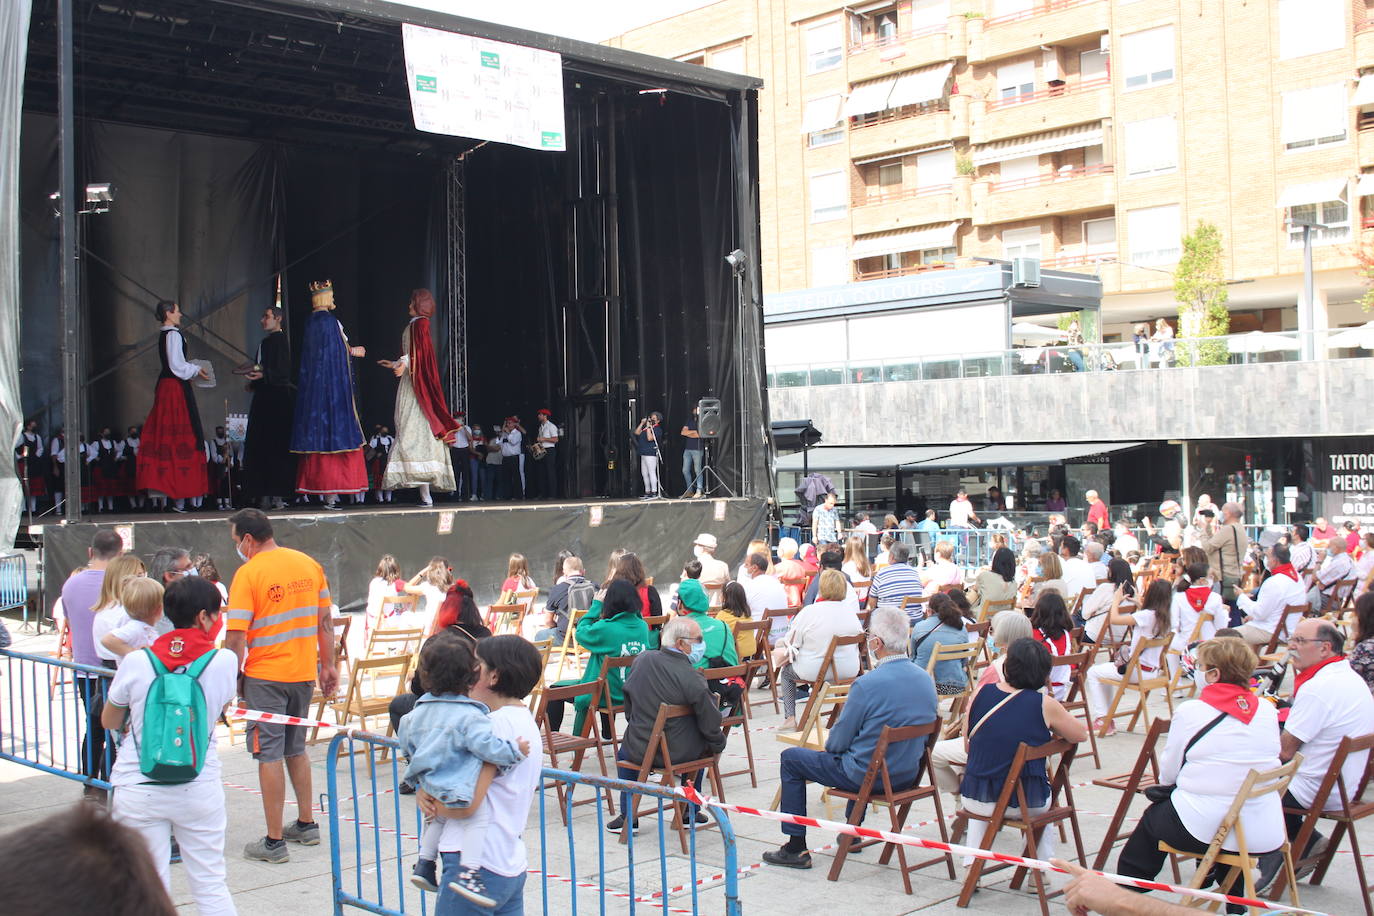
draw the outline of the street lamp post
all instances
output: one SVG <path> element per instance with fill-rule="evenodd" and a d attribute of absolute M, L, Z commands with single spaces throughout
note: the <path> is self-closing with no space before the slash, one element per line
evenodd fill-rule
<path fill-rule="evenodd" d="M 1325 229 L 1329 227 L 1311 219 L 1291 215 L 1288 221 L 1290 226 L 1301 227 L 1303 231 L 1304 267 L 1304 284 L 1303 295 L 1298 308 L 1298 325 L 1302 360 L 1309 361 L 1315 359 L 1314 325 L 1315 321 L 1315 291 L 1312 258 L 1312 230 L 1317 229 Z"/>

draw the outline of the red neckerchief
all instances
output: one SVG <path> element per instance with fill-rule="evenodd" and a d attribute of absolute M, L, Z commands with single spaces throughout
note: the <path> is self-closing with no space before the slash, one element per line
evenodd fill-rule
<path fill-rule="evenodd" d="M 1187 589 L 1184 594 L 1187 601 L 1194 611 L 1200 613 L 1204 610 L 1208 600 L 1212 593 L 1210 585 L 1203 585 L 1201 586 L 1194 586 Z"/>
<path fill-rule="evenodd" d="M 206 653 L 215 650 L 214 638 L 199 628 L 187 628 L 174 630 L 158 638 L 150 648 L 169 670 L 192 663 Z"/>
<path fill-rule="evenodd" d="M 1327 659 L 1300 672 L 1295 675 L 1293 691 L 1293 697 L 1296 698 L 1297 694 L 1303 685 L 1315 675 L 1319 670 L 1328 665 L 1337 662 L 1345 660 L 1347 656 L 1340 654 Z"/>
<path fill-rule="evenodd" d="M 1250 723 L 1257 711 L 1260 700 L 1247 689 L 1238 685 L 1223 683 L 1206 685 L 1200 693 L 1200 700 L 1218 711 L 1231 716 L 1246 724 Z"/>
<path fill-rule="evenodd" d="M 1297 573 L 1291 563 L 1286 563 L 1276 566 L 1271 572 L 1276 575 L 1279 574 L 1287 575 L 1296 582 L 1299 578 Z"/>

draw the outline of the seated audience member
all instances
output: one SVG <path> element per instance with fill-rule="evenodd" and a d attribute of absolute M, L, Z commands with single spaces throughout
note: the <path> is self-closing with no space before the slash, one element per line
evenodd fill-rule
<path fill-rule="evenodd" d="M 1044 549 L 1040 541 L 1033 538 L 1028 538 L 1023 545 L 1021 562 L 1018 564 L 1016 577 L 1018 584 L 1023 583 L 1029 579 L 1041 577 L 1040 559 Z"/>
<path fill-rule="evenodd" d="M 474 643 L 492 636 L 490 629 L 486 626 L 476 604 L 471 588 L 465 580 L 457 579 L 450 587 L 436 617 L 434 635 L 445 633 L 454 633 L 462 636 Z M 413 667 L 409 690 L 398 693 L 388 704 L 388 713 L 393 734 L 398 730 L 401 718 L 408 714 L 415 706 L 418 700 L 425 692 L 417 668 Z M 400 788 L 401 794 L 413 794 L 414 786 L 404 782 Z M 429 636 L 425 645 L 435 636 Z"/>
<path fill-rule="evenodd" d="M 1084 599 L 1078 615 L 1084 627 L 1082 642 L 1095 643 L 1101 641 L 1103 628 L 1115 594 L 1118 588 L 1122 590 L 1124 598 L 1133 599 L 1135 595 L 1134 576 L 1128 561 L 1115 556 L 1107 563 L 1108 581 L 1097 586 L 1093 592 Z M 1111 639 L 1119 639 L 1123 631 L 1108 632 Z"/>
<path fill-rule="evenodd" d="M 1090 712 L 1094 717 L 1094 730 L 1100 729 L 1117 685 L 1106 680 L 1122 676 L 1136 648 L 1143 640 L 1159 638 L 1169 632 L 1169 612 L 1172 596 L 1170 582 L 1158 578 L 1147 589 L 1140 606 L 1131 613 L 1123 609 L 1124 589 L 1118 589 L 1104 624 L 1114 627 L 1133 626 L 1132 642 L 1110 661 L 1092 666 L 1087 673 L 1086 696 Z M 1141 673 L 1148 677 L 1158 671 L 1163 662 L 1161 648 L 1145 651 L 1140 658 Z M 1110 722 L 1106 735 L 1115 733 L 1115 724 Z"/>
<path fill-rule="evenodd" d="M 14 864 L 4 890 L 5 911 L 8 916 L 55 916 L 59 914 L 100 914 L 104 916 L 178 916 L 147 846 L 139 832 L 113 818 L 102 805 L 76 804 L 57 814 L 0 835 L 0 860 Z"/>
<path fill-rule="evenodd" d="M 1281 737 L 1280 757 L 1285 763 L 1299 753 L 1303 759 L 1283 798 L 1283 808 L 1309 810 L 1344 736 L 1360 737 L 1374 732 L 1374 701 L 1363 678 L 1352 669 L 1343 652 L 1345 637 L 1332 623 L 1316 618 L 1307 618 L 1298 623 L 1288 643 L 1295 670 L 1292 701 Z M 1345 785 L 1354 789 L 1366 768 L 1368 752 L 1348 756 L 1342 771 Z M 1281 868 L 1281 855 L 1261 857 L 1259 890 L 1266 888 Z M 1306 850 L 1293 850 L 1293 860 L 1318 856 L 1327 848 L 1327 838 L 1314 830 Z M 1289 841 L 1296 839 L 1305 815 L 1301 814 L 1284 814 Z M 1327 811 L 1340 807 L 1339 793 L 1333 791 L 1326 804 Z M 1297 872 L 1300 879 L 1311 871 L 1310 866 Z"/>
<path fill-rule="evenodd" d="M 1076 744 L 1089 737 L 1082 721 L 1066 710 L 1058 700 L 1039 691 L 1045 685 L 1051 669 L 1049 652 L 1034 639 L 1022 638 L 1009 646 L 1001 680 L 978 689 L 966 710 L 963 727 L 968 756 L 960 789 L 963 809 L 973 814 L 991 815 L 1007 778 L 1015 748 L 1022 743 L 1037 747 L 1059 737 Z M 1021 783 L 1032 815 L 1048 810 L 1051 792 L 1044 759 L 1028 762 L 1021 773 Z M 971 819 L 965 845 L 980 847 L 987 826 L 985 821 Z M 1053 827 L 1042 832 L 1036 858 L 1047 858 L 1054 854 L 1055 831 Z"/>
<path fill-rule="evenodd" d="M 926 605 L 926 617 L 912 628 L 910 638 L 910 654 L 921 669 L 929 670 L 930 660 L 937 646 L 962 644 L 970 641 L 961 611 L 950 595 L 936 594 Z M 933 674 L 938 695 L 961 695 L 967 687 L 966 667 L 960 660 L 945 660 L 937 663 Z"/>
<path fill-rule="evenodd" d="M 1040 581 L 1030 584 L 1029 597 L 1033 603 L 1043 592 L 1050 591 L 1057 592 L 1068 601 L 1070 597 L 1070 592 L 1065 580 L 1060 557 L 1054 551 L 1044 551 L 1039 558 Z M 1023 583 L 1023 592 L 1030 581 Z M 1073 593 L 1073 597 L 1077 598 L 1077 593 Z"/>
<path fill-rule="evenodd" d="M 976 618 L 983 616 L 983 608 L 989 602 L 1002 601 L 1014 598 L 1016 593 L 1016 563 L 1014 554 L 1008 547 L 999 547 L 994 551 L 989 568 L 978 572 L 972 585 L 974 596 L 971 609 Z"/>
<path fill-rule="evenodd" d="M 756 553 L 764 555 L 768 562 L 764 573 L 773 574 L 771 555 L 772 551 L 767 541 L 758 539 L 750 542 L 744 553 L 744 559 L 739 566 L 736 576 L 736 581 L 741 581 L 749 576 L 748 567 L 749 558 Z"/>
<path fill-rule="evenodd" d="M 1124 557 L 1129 553 L 1139 553 L 1141 549 L 1140 541 L 1135 535 L 1126 519 L 1118 520 L 1113 528 L 1114 536 L 1113 547 L 1120 556 Z"/>
<path fill-rule="evenodd" d="M 636 655 L 650 648 L 651 636 L 642 611 L 642 602 L 633 585 L 625 579 L 612 579 L 603 598 L 576 623 L 575 634 L 578 644 L 588 651 L 589 656 L 581 677 L 575 683 L 588 683 L 599 680 L 607 658 Z M 618 705 L 623 701 L 624 668 L 615 668 L 608 673 L 606 688 L 611 703 Z M 555 731 L 561 730 L 566 702 L 550 702 L 547 709 L 549 727 Z M 590 704 L 589 696 L 580 696 L 575 699 L 576 716 L 572 732 L 580 735 Z"/>
<path fill-rule="evenodd" d="M 920 571 L 924 595 L 930 595 L 938 592 L 941 587 L 952 585 L 963 585 L 963 573 L 953 560 L 956 545 L 951 541 L 942 541 L 934 546 L 932 563 Z"/>
<path fill-rule="evenodd" d="M 1308 571 L 1314 569 L 1318 561 L 1315 549 L 1308 539 L 1310 529 L 1304 524 L 1295 524 L 1289 529 L 1288 544 L 1292 564 L 1299 576 Z"/>
<path fill-rule="evenodd" d="M 1105 547 L 1101 540 L 1097 539 L 1100 535 L 1091 540 L 1086 542 L 1082 545 L 1082 556 L 1088 564 L 1094 577 L 1094 585 L 1099 581 L 1108 577 L 1106 566 L 1104 561 Z"/>
<path fill-rule="evenodd" d="M 1344 600 L 1346 588 L 1337 589 L 1338 583 L 1355 577 L 1355 567 L 1347 551 L 1344 539 L 1332 536 L 1327 542 L 1326 552 L 1327 556 L 1315 575 L 1313 584 L 1308 593 L 1308 602 L 1314 612 L 1320 613 L 1335 609 Z"/>
<path fill-rule="evenodd" d="M 876 661 L 873 669 L 853 683 L 839 718 L 829 730 L 824 751 L 791 747 L 782 750 L 779 766 L 782 812 L 805 816 L 808 782 L 855 792 L 861 785 L 884 726 L 897 728 L 929 724 L 937 718 L 937 700 L 932 679 L 906 657 L 908 630 L 906 618 L 898 609 L 885 606 L 873 610 L 869 622 L 869 647 Z M 885 758 L 894 790 L 909 788 L 917 778 L 926 742 L 910 741 L 888 746 Z M 804 827 L 788 823 L 781 828 L 788 841 L 778 850 L 764 853 L 764 861 L 774 865 L 802 869 L 812 867 Z"/>
<path fill-rule="evenodd" d="M 1083 547 L 1078 539 L 1070 535 L 1063 538 L 1059 550 L 1064 588 L 1063 593 L 1065 600 L 1071 604 L 1076 602 L 1083 589 L 1095 589 L 1097 577 L 1088 560 L 1080 556 Z"/>
<path fill-rule="evenodd" d="M 1367 592 L 1355 600 L 1355 626 L 1352 638 L 1355 644 L 1347 656 L 1350 666 L 1361 676 L 1374 692 L 1374 593 Z"/>
<path fill-rule="evenodd" d="M 579 557 L 569 556 L 563 560 L 561 575 L 550 590 L 540 628 L 534 633 L 534 642 L 552 638 L 555 646 L 561 646 L 565 640 L 572 610 L 589 610 L 596 589 L 594 584 L 586 577 L 583 562 Z"/>
<path fill-rule="evenodd" d="M 747 597 L 751 618 L 759 621 L 767 610 L 783 610 L 789 607 L 787 592 L 777 576 L 768 572 L 770 564 L 767 555 L 761 551 L 750 555 L 746 562 L 748 576 L 740 581 Z M 774 618 L 770 631 L 770 640 L 776 640 L 786 632 L 790 623 L 786 617 Z"/>
<path fill-rule="evenodd" d="M 853 588 L 848 575 L 843 572 L 843 550 L 837 545 L 827 545 L 822 551 L 820 557 L 820 570 L 831 569 L 841 572 L 845 579 L 847 587 L 846 600 L 852 598 L 855 612 L 859 609 L 857 595 Z M 819 576 L 815 576 L 812 580 L 804 595 L 803 604 L 811 604 L 816 601 L 819 585 Z"/>
<path fill-rule="evenodd" d="M 883 533 L 879 540 L 879 549 L 873 561 L 873 568 L 875 573 L 892 562 L 890 552 L 892 545 L 897 542 L 897 538 L 893 534 L 887 533 Z"/>
<path fill-rule="evenodd" d="M 614 562 L 614 570 L 609 577 L 609 581 L 623 580 L 630 584 L 635 590 L 642 617 L 657 617 L 663 614 L 660 595 L 656 589 L 649 584 L 649 577 L 638 555 L 630 551 L 623 551 Z"/>
<path fill-rule="evenodd" d="M 847 582 L 837 570 L 827 569 L 820 574 L 821 583 L 818 602 L 805 607 L 796 615 L 790 628 L 774 648 L 774 663 L 779 669 L 785 720 L 781 727 L 785 730 L 797 728 L 796 712 L 797 683 L 817 680 L 822 674 L 821 667 L 829 650 L 832 638 L 858 635 L 863 628 L 854 610 L 845 604 Z M 844 646 L 837 651 L 833 660 L 835 669 L 824 672 L 827 678 L 855 678 L 859 672 L 859 652 L 857 646 Z"/>
<path fill-rule="evenodd" d="M 632 665 L 623 687 L 626 720 L 617 761 L 643 762 L 661 705 L 692 707 L 693 717 L 670 720 L 664 727 L 668 750 L 675 764 L 719 755 L 727 741 L 721 730 L 721 715 L 715 695 L 710 692 L 706 682 L 694 669 L 704 667 L 709 648 L 704 640 L 697 615 L 678 616 L 664 625 L 659 649 L 640 653 Z M 619 816 L 606 823 L 608 831 L 622 830 L 629 815 L 629 793 L 622 793 Z M 617 771 L 621 779 L 638 779 L 639 771 L 620 764 Z M 697 582 L 686 597 L 688 604 L 706 595 Z M 663 762 L 656 753 L 653 763 L 661 766 Z M 704 815 L 697 813 L 698 824 L 705 821 Z M 695 783 L 700 786 L 700 773 Z"/>
<path fill-rule="evenodd" d="M 1198 640 L 1212 639 L 1217 630 L 1228 625 L 1229 611 L 1218 592 L 1213 590 L 1213 582 L 1208 576 L 1210 565 L 1207 560 L 1194 558 L 1183 570 L 1174 584 L 1170 613 L 1170 627 L 1175 637 L 1170 647 L 1182 655 L 1187 650 L 1193 633 L 1201 618 Z M 1185 548 L 1185 552 L 1200 552 L 1200 548 Z"/>
<path fill-rule="evenodd" d="M 702 570 L 702 563 L 695 558 L 684 563 L 679 580 L 670 587 L 670 597 L 668 613 L 672 615 L 677 613 L 679 609 L 678 594 L 680 583 L 689 579 L 700 581 Z"/>
<path fill-rule="evenodd" d="M 729 565 L 715 557 L 718 544 L 716 537 L 708 533 L 700 533 L 693 543 L 693 551 L 695 558 L 702 563 L 702 572 L 699 578 L 709 597 L 713 600 L 718 600 L 725 582 L 730 581 Z"/>
<path fill-rule="evenodd" d="M 851 531 L 857 535 L 866 535 L 878 533 L 878 529 L 872 522 L 868 513 L 864 512 L 860 512 L 856 514 L 854 519 L 855 523 Z"/>
<path fill-rule="evenodd" d="M 694 661 L 694 667 L 701 669 L 716 667 L 730 667 L 738 664 L 738 658 L 732 633 L 726 623 L 709 615 L 709 603 L 706 592 L 701 583 L 695 580 L 686 580 L 681 585 L 679 595 L 685 616 L 697 622 L 705 648 L 705 655 Z"/>
<path fill-rule="evenodd" d="M 1280 542 L 1267 549 L 1265 556 L 1267 567 L 1271 574 L 1260 586 L 1254 597 L 1244 594 L 1238 595 L 1237 604 L 1243 615 L 1243 625 L 1238 628 L 1242 638 L 1253 647 L 1267 646 L 1275 630 L 1281 623 L 1287 606 L 1307 603 L 1307 598 L 1300 583 L 1300 574 L 1291 562 L 1289 548 Z"/>
<path fill-rule="evenodd" d="M 798 558 L 799 546 L 795 538 L 785 537 L 779 540 L 777 547 L 778 562 L 774 567 L 773 573 L 779 581 L 803 579 L 807 576 L 807 568 Z M 786 585 L 788 601 L 782 606 L 801 606 L 803 602 L 800 586 Z"/>
<path fill-rule="evenodd" d="M 742 634 L 736 632 L 735 625 L 740 622 L 752 620 L 752 614 L 744 587 L 738 582 L 728 582 L 722 592 L 722 605 L 715 618 L 728 627 L 735 645 L 738 659 L 747 659 L 754 655 L 757 649 L 757 637 L 753 631 Z"/>
<path fill-rule="evenodd" d="M 1355 595 L 1357 597 L 1363 594 L 1370 589 L 1371 582 L 1374 581 L 1374 533 L 1367 533 L 1363 535 L 1362 547 L 1355 564 L 1355 576 L 1357 580 Z"/>
<path fill-rule="evenodd" d="M 1280 735 L 1277 712 L 1272 704 L 1260 700 L 1247 688 L 1257 659 L 1247 645 L 1237 638 L 1214 638 L 1198 645 L 1195 662 L 1201 691 L 1198 698 L 1177 705 L 1160 760 L 1159 784 L 1176 787 L 1168 797 L 1149 805 L 1120 853 L 1117 870 L 1120 874 L 1152 881 L 1165 863 L 1166 855 L 1159 847 L 1161 841 L 1184 851 L 1205 853 L 1250 770 L 1267 771 L 1279 765 Z M 1271 793 L 1249 801 L 1241 812 L 1248 849 L 1253 853 L 1272 851 L 1283 842 L 1282 810 L 1279 798 Z M 1233 830 L 1223 848 L 1235 852 L 1237 837 Z"/>
<path fill-rule="evenodd" d="M 1071 632 L 1073 624 L 1064 598 L 1052 591 L 1041 593 L 1031 613 L 1032 637 L 1047 649 L 1051 657 L 1060 657 L 1071 654 L 1072 646 Z M 1052 667 L 1048 686 L 1052 695 L 1061 702 L 1067 697 L 1072 668 L 1066 665 Z"/>
<path fill-rule="evenodd" d="M 844 559 L 841 569 L 851 583 L 860 582 L 869 582 L 873 574 L 873 569 L 867 557 L 867 537 L 853 536 L 845 542 Z M 867 601 L 868 587 L 856 588 L 857 597 L 861 604 Z"/>
<path fill-rule="evenodd" d="M 1342 523 L 1341 530 L 1341 534 L 1345 541 L 1347 552 L 1351 555 L 1352 559 L 1356 559 L 1360 548 L 1360 532 L 1359 525 L 1352 519 L 1348 519 Z"/>
<path fill-rule="evenodd" d="M 887 606 L 901 607 L 904 599 L 909 596 L 921 596 L 923 592 L 919 571 L 908 564 L 910 549 L 905 543 L 897 542 L 890 547 L 891 564 L 876 572 L 871 583 L 868 599 L 868 607 Z M 913 611 L 910 619 L 915 620 L 917 611 Z"/>

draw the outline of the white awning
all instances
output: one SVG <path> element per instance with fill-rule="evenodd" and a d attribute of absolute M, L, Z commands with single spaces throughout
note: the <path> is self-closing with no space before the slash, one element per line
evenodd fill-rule
<path fill-rule="evenodd" d="M 956 221 L 948 223 L 857 238 L 851 248 L 851 259 L 856 260 L 904 252 L 954 247 L 955 238 L 960 222 Z"/>
<path fill-rule="evenodd" d="M 841 120 L 840 110 L 843 98 L 838 94 L 810 100 L 805 103 L 801 125 L 801 133 L 806 134 L 828 130 L 835 127 Z"/>
<path fill-rule="evenodd" d="M 1085 125 L 988 144 L 974 150 L 972 154 L 973 165 L 980 166 L 1007 160 L 1052 153 L 1073 149 L 1102 145 L 1104 133 L 1100 124 Z"/>
<path fill-rule="evenodd" d="M 1296 206 L 1319 203 L 1341 199 L 1345 197 L 1347 185 L 1347 178 L 1336 178 L 1309 183 L 1290 185 L 1284 188 L 1277 205 L 1279 209 L 1287 209 Z"/>
<path fill-rule="evenodd" d="M 1374 104 L 1374 74 L 1367 74 L 1360 77 L 1355 90 L 1351 99 L 1351 105 L 1357 107 Z"/>
<path fill-rule="evenodd" d="M 847 471 L 892 469 L 967 451 L 971 446 L 865 446 L 861 447 L 841 446 L 818 446 L 807 451 L 803 463 L 803 452 L 798 452 L 778 457 L 776 461 L 776 470 L 801 472 L 804 467 L 809 471 Z"/>
<path fill-rule="evenodd" d="M 887 106 L 889 97 L 897 78 L 886 79 L 859 85 L 854 87 L 844 105 L 844 117 L 856 117 L 883 111 Z"/>
<path fill-rule="evenodd" d="M 878 162 L 900 159 L 912 155 L 947 149 L 952 149 L 952 144 L 946 142 L 930 145 L 916 146 L 859 159 L 853 161 L 856 166 L 868 165 Z"/>
<path fill-rule="evenodd" d="M 887 107 L 895 109 L 907 105 L 921 104 L 942 98 L 945 94 L 945 86 L 953 66 L 952 61 L 938 66 L 905 74 L 898 77 L 887 102 Z"/>
<path fill-rule="evenodd" d="M 920 462 L 909 469 L 915 471 L 955 468 L 1002 467 L 1023 466 L 1056 465 L 1066 460 L 1101 454 L 1105 454 L 1140 446 L 1144 442 L 1100 442 L 992 445 L 961 453 L 931 458 Z"/>
<path fill-rule="evenodd" d="M 1364 173 L 1359 176 L 1356 191 L 1356 196 L 1368 196 L 1374 193 L 1374 173 Z"/>

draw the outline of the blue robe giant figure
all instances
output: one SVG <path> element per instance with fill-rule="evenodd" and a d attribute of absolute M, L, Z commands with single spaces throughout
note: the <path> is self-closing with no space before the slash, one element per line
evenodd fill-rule
<path fill-rule="evenodd" d="M 339 493 L 363 493 L 369 487 L 363 452 L 364 440 L 355 405 L 350 356 L 365 357 L 364 347 L 350 347 L 341 325 L 331 312 L 335 307 L 331 282 L 311 283 L 312 309 L 304 333 L 291 451 L 298 455 L 297 492 L 326 495 L 326 505 L 333 507 Z"/>

